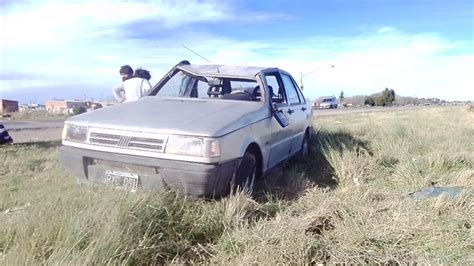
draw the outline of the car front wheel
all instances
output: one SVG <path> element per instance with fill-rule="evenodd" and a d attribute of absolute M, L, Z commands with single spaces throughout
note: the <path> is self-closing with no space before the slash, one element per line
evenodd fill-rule
<path fill-rule="evenodd" d="M 245 152 L 240 165 L 236 172 L 234 180 L 231 185 L 231 190 L 234 192 L 238 190 L 243 190 L 252 195 L 254 191 L 255 181 L 257 172 L 256 165 L 257 161 L 255 155 L 249 152 Z"/>

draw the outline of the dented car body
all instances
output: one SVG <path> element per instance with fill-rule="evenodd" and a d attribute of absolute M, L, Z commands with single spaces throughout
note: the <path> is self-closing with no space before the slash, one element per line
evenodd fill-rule
<path fill-rule="evenodd" d="M 104 184 L 130 189 L 167 187 L 176 189 L 188 195 L 214 197 L 226 195 L 233 188 L 240 187 L 252 190 L 256 180 L 290 158 L 308 152 L 308 142 L 311 132 L 312 111 L 310 102 L 306 100 L 291 75 L 277 68 L 245 67 L 214 65 L 192 65 L 185 60 L 173 67 L 142 99 L 72 117 L 66 121 L 63 133 L 62 145 L 59 149 L 60 164 L 74 175 L 79 183 Z"/>

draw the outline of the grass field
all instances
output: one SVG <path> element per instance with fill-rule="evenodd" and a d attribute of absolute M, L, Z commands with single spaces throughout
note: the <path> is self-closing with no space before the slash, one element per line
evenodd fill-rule
<path fill-rule="evenodd" d="M 473 218 L 474 214 L 472 188 L 474 184 L 474 112 L 464 107 L 439 107 L 315 118 L 318 135 L 312 144 L 312 154 L 307 158 L 288 163 L 261 181 L 258 195 L 253 199 L 242 193 L 220 200 L 191 200 L 175 196 L 172 192 L 147 192 L 131 193 L 103 188 L 82 188 L 58 166 L 56 150 L 57 142 L 0 147 L 0 264 L 20 265 L 45 263 L 50 264 L 94 264 L 113 263 L 134 264 L 173 263 L 217 263 L 221 264 L 280 263 L 346 262 L 359 263 L 416 263 L 474 264 Z M 466 188 L 460 196 L 451 198 L 446 196 L 421 200 L 411 199 L 407 193 L 432 186 L 460 186 Z"/>

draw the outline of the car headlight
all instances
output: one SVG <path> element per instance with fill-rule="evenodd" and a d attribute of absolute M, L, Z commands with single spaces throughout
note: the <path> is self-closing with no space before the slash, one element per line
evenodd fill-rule
<path fill-rule="evenodd" d="M 194 156 L 207 157 L 216 157 L 220 156 L 220 148 L 219 141 L 215 139 L 204 138 L 196 137 L 170 136 L 167 143 L 165 153 Z"/>
<path fill-rule="evenodd" d="M 63 140 L 69 141 L 80 142 L 86 142 L 87 138 L 88 131 L 88 127 L 69 124 L 65 124 L 63 131 L 63 137 L 62 135 Z"/>

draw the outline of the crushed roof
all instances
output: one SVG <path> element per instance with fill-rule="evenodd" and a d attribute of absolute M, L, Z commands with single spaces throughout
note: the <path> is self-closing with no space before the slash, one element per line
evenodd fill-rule
<path fill-rule="evenodd" d="M 219 77 L 223 76 L 228 77 L 233 77 L 254 79 L 257 74 L 261 71 L 268 68 L 266 67 L 244 66 L 215 65 L 180 65 L 178 68 L 199 76 L 214 76 Z"/>

